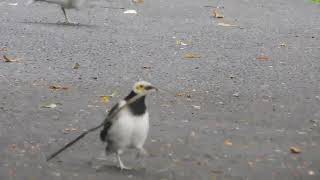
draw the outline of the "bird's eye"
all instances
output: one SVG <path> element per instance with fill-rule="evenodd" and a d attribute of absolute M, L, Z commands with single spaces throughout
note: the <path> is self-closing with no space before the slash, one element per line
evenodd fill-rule
<path fill-rule="evenodd" d="M 143 85 L 139 85 L 139 89 L 141 89 L 145 87 Z"/>

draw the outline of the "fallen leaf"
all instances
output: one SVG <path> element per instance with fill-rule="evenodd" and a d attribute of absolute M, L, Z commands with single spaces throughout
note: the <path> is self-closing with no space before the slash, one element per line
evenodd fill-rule
<path fill-rule="evenodd" d="M 184 56 L 184 58 L 200 58 L 201 56 L 201 55 L 193 53 L 186 53 Z"/>
<path fill-rule="evenodd" d="M 228 146 L 232 146 L 233 144 L 231 140 L 230 139 L 226 139 L 224 142 L 224 145 Z"/>
<path fill-rule="evenodd" d="M 280 43 L 281 48 L 282 47 L 286 47 L 288 45 L 285 43 Z"/>
<path fill-rule="evenodd" d="M 63 132 L 66 134 L 74 131 L 78 131 L 78 129 L 76 128 L 65 128 Z"/>
<path fill-rule="evenodd" d="M 236 27 L 238 25 L 234 25 L 226 23 L 218 23 L 219 26 L 230 27 Z"/>
<path fill-rule="evenodd" d="M 8 3 L 8 5 L 13 6 L 17 6 L 19 4 L 17 3 Z"/>
<path fill-rule="evenodd" d="M 266 61 L 270 60 L 270 57 L 265 55 L 260 55 L 256 57 L 256 59 L 262 61 Z"/>
<path fill-rule="evenodd" d="M 40 107 L 45 108 L 56 108 L 57 106 L 57 104 L 53 103 L 47 103 L 49 104 L 44 104 Z"/>
<path fill-rule="evenodd" d="M 116 91 L 115 91 L 109 96 L 113 97 L 117 96 L 119 93 Z"/>
<path fill-rule="evenodd" d="M 224 18 L 224 16 L 221 11 L 217 8 L 213 9 L 213 17 L 218 18 Z"/>
<path fill-rule="evenodd" d="M 144 3 L 144 0 L 132 0 L 132 2 L 139 4 Z"/>
<path fill-rule="evenodd" d="M 4 62 L 18 62 L 18 59 L 16 58 L 9 58 L 8 56 L 4 55 L 3 56 Z"/>
<path fill-rule="evenodd" d="M 315 175 L 315 172 L 311 170 L 310 171 L 309 169 L 308 174 L 312 176 Z"/>
<path fill-rule="evenodd" d="M 0 48 L 0 51 L 7 51 L 9 49 L 6 47 L 2 47 L 4 48 Z"/>
<path fill-rule="evenodd" d="M 293 146 L 291 146 L 290 149 L 291 153 L 298 154 L 302 152 L 302 151 L 299 147 Z"/>
<path fill-rule="evenodd" d="M 104 104 L 108 104 L 110 102 L 111 96 L 110 95 L 106 95 L 104 96 L 100 96 L 102 101 Z"/>
<path fill-rule="evenodd" d="M 135 10 L 127 10 L 122 13 L 126 14 L 137 14 L 137 11 Z"/>
<path fill-rule="evenodd" d="M 143 66 L 143 69 L 151 69 L 151 66 Z"/>
<path fill-rule="evenodd" d="M 183 40 L 176 40 L 176 45 L 178 45 L 187 46 L 188 44 L 187 43 L 182 41 Z"/>
<path fill-rule="evenodd" d="M 79 63 L 75 63 L 73 67 L 73 69 L 79 69 L 80 68 L 80 64 Z"/>
<path fill-rule="evenodd" d="M 50 88 L 48 89 L 55 90 L 67 90 L 70 88 L 68 87 L 57 85 L 52 85 L 48 87 Z"/>
<path fill-rule="evenodd" d="M 248 164 L 251 168 L 254 167 L 254 163 L 252 161 L 248 161 Z"/>
<path fill-rule="evenodd" d="M 240 93 L 238 92 L 237 92 L 232 95 L 235 97 L 239 97 Z"/>
<path fill-rule="evenodd" d="M 13 151 L 17 149 L 17 144 L 11 144 L 8 146 L 11 151 Z"/>
<path fill-rule="evenodd" d="M 178 93 L 174 96 L 179 97 L 184 97 L 191 98 L 191 95 L 183 92 L 179 92 L 181 93 Z"/>
<path fill-rule="evenodd" d="M 200 110 L 201 107 L 196 105 L 192 105 L 193 107 L 194 108 Z"/>

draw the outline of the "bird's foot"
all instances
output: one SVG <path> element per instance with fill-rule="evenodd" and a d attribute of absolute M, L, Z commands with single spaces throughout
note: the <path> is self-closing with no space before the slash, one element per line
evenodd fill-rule
<path fill-rule="evenodd" d="M 137 154 L 136 153 L 136 158 L 139 159 L 142 157 L 150 156 L 149 155 L 149 154 L 144 148 L 140 148 Z"/>
<path fill-rule="evenodd" d="M 132 167 L 125 166 L 124 164 L 120 164 L 120 170 L 132 170 Z"/>
<path fill-rule="evenodd" d="M 80 23 L 75 22 L 71 21 L 67 20 L 69 21 L 64 21 L 63 24 L 68 25 L 80 25 Z"/>

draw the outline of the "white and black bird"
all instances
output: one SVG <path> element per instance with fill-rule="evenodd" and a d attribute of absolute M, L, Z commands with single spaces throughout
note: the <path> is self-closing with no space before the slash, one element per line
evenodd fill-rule
<path fill-rule="evenodd" d="M 86 0 L 31 0 L 26 4 L 31 4 L 37 2 L 44 2 L 54 4 L 60 5 L 60 6 L 65 18 L 65 22 L 67 23 L 71 23 L 70 22 L 67 16 L 65 8 L 66 9 L 75 9 L 79 10 L 80 7 L 84 4 Z"/>
<path fill-rule="evenodd" d="M 149 115 L 145 101 L 146 95 L 153 91 L 158 90 L 148 82 L 144 81 L 140 81 L 135 83 L 131 92 L 122 100 L 111 109 L 105 121 L 106 121 L 103 129 L 100 133 L 100 138 L 102 141 L 107 143 L 106 149 L 106 154 L 115 153 L 121 169 L 131 169 L 125 166 L 121 160 L 120 155 L 127 149 L 132 148 L 138 150 L 139 155 L 143 155 L 147 153 L 143 147 L 147 137 L 149 129 Z M 113 114 L 119 112 L 115 116 Z M 112 116 L 115 118 L 108 118 Z M 132 103 L 131 100 L 135 100 Z"/>

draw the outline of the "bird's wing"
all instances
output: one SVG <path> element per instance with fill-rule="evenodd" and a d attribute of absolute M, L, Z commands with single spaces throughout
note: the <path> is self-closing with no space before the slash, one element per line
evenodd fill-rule
<path fill-rule="evenodd" d="M 103 141 L 105 141 L 106 136 L 110 128 L 115 120 L 117 120 L 115 112 L 116 113 L 118 113 L 119 109 L 123 107 L 126 103 L 125 101 L 121 101 L 112 107 L 104 121 L 105 124 L 104 127 L 100 133 L 100 139 Z"/>

